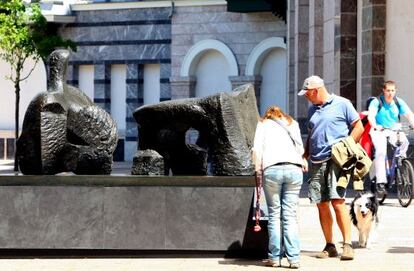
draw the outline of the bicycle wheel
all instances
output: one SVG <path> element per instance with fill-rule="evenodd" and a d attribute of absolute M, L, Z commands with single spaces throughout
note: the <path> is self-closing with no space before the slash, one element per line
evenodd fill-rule
<path fill-rule="evenodd" d="M 414 171 L 413 167 L 410 162 L 406 159 L 404 161 L 403 159 L 400 168 L 401 175 L 397 174 L 396 178 L 400 178 L 401 176 L 401 180 L 396 179 L 397 189 L 397 194 L 399 201 L 400 205 L 403 207 L 408 207 L 410 204 L 412 200 L 413 196 L 413 185 Z"/>

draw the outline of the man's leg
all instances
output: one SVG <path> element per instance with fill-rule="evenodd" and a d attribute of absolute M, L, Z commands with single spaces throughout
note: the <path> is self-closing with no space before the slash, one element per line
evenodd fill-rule
<path fill-rule="evenodd" d="M 325 247 L 324 248 L 321 252 L 316 255 L 317 258 L 323 258 L 321 259 L 332 257 L 337 257 L 338 254 L 333 240 L 333 218 L 330 209 L 329 201 L 325 202 L 322 202 L 317 204 L 319 215 L 319 219 L 326 243 Z"/>
<path fill-rule="evenodd" d="M 400 149 L 400 156 L 404 157 L 408 156 L 406 154 L 409 146 L 409 142 L 405 134 L 404 133 L 400 133 L 400 144 L 401 142 Z M 397 137 L 396 133 L 393 133 L 390 137 L 389 142 L 394 146 L 396 146 L 397 142 Z"/>
<path fill-rule="evenodd" d="M 351 240 L 351 221 L 348 208 L 346 207 L 344 199 L 335 199 L 331 201 L 336 215 L 336 219 L 341 232 L 343 237 L 344 242 L 343 246 L 344 248 L 343 253 L 341 257 L 341 260 L 352 260 L 354 256 Z"/>
<path fill-rule="evenodd" d="M 311 171 L 312 176 L 309 185 L 309 196 L 311 201 L 316 203 L 318 208 L 319 218 L 320 224 L 326 241 L 326 245 L 322 251 L 316 255 L 317 258 L 321 258 L 336 257 L 338 254 L 334 243 L 333 242 L 333 234 L 332 230 L 333 224 L 333 218 L 330 210 L 330 206 L 328 198 L 327 181 L 327 175 L 326 173 L 329 169 L 328 162 L 324 162 L 317 164 L 312 164 Z"/>
<path fill-rule="evenodd" d="M 319 213 L 319 218 L 321 226 L 326 242 L 326 243 L 330 243 L 333 244 L 333 229 L 332 231 L 333 225 L 333 218 L 331 213 L 330 208 L 329 202 L 322 202 L 317 204 L 318 209 Z"/>
<path fill-rule="evenodd" d="M 387 181 L 385 167 L 385 159 L 387 148 L 387 140 L 385 136 L 383 131 L 371 131 L 371 133 L 370 133 L 375 149 L 375 157 L 374 161 L 375 169 L 376 180 L 377 184 L 381 183 L 385 184 Z"/>
<path fill-rule="evenodd" d="M 346 207 L 345 200 L 343 199 L 334 199 L 333 198 L 332 203 L 335 213 L 337 222 L 343 237 L 344 243 L 346 243 L 350 244 L 351 242 L 351 221 L 348 208 Z"/>

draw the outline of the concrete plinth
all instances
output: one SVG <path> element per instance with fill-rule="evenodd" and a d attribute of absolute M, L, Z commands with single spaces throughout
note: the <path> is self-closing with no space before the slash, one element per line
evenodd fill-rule
<path fill-rule="evenodd" d="M 207 176 L 199 177 L 131 176 L 27 176 L 1 175 L 0 180 L 0 248 L 35 249 L 123 249 L 146 250 L 201 250 L 238 251 L 245 250 L 266 251 L 266 230 L 258 234 L 252 231 L 251 207 L 254 188 L 254 177 L 217 177 Z"/>

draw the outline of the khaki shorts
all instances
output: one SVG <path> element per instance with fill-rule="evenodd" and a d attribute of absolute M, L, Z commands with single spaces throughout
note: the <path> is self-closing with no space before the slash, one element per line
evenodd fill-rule
<path fill-rule="evenodd" d="M 345 197 L 346 192 L 342 198 L 337 192 L 336 186 L 341 170 L 341 169 L 336 163 L 331 160 L 321 163 L 311 163 L 310 174 L 311 172 L 311 177 L 308 182 L 309 184 L 309 191 L 308 195 L 312 203 L 319 203 L 329 201 L 333 199 L 341 199 Z"/>

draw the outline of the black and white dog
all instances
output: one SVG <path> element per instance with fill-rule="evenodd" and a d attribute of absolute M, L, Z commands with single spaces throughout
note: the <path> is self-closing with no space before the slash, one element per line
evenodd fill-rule
<path fill-rule="evenodd" d="M 367 247 L 369 243 L 368 241 L 371 230 L 378 224 L 378 210 L 379 204 L 375 194 L 368 192 L 367 193 L 359 194 L 355 197 L 351 204 L 350 213 L 353 224 L 356 226 L 359 232 L 359 243 L 360 247 Z"/>

